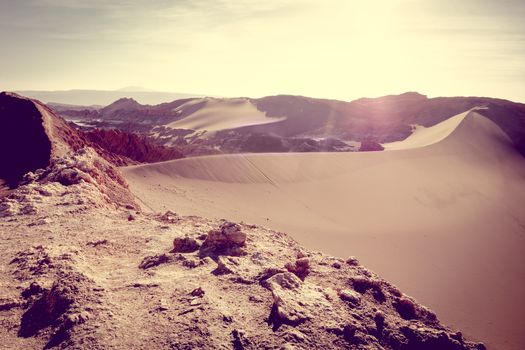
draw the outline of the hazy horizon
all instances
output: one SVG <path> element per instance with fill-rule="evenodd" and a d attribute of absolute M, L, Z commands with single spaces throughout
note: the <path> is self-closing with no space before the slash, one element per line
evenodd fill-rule
<path fill-rule="evenodd" d="M 0 0 L 0 28 L 5 33 L 0 39 L 4 54 L 0 57 L 2 90 L 58 90 L 81 89 L 113 90 L 128 86 L 143 86 L 152 90 L 220 96 L 257 96 L 289 94 L 346 100 L 415 91 L 431 96 L 490 96 L 525 102 L 525 91 L 522 86 L 525 69 L 525 1 L 507 0 L 498 2 L 469 0 L 452 4 L 431 0 L 422 1 L 404 0 L 362 2 L 329 0 L 320 4 L 314 1 L 247 1 L 233 0 L 193 2 L 188 0 L 122 1 L 32 0 L 21 3 Z"/>

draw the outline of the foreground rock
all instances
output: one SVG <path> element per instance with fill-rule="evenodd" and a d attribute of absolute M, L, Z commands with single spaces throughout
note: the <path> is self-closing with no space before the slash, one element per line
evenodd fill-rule
<path fill-rule="evenodd" d="M 219 230 L 210 230 L 200 249 L 200 254 L 204 256 L 207 255 L 231 255 L 236 256 L 243 255 L 245 251 L 243 248 L 245 246 L 246 238 L 246 234 L 242 232 L 240 226 L 231 222 L 225 222 L 220 225 Z"/>

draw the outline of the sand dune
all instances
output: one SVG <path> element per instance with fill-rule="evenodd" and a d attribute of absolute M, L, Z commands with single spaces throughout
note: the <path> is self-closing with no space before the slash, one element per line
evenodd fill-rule
<path fill-rule="evenodd" d="M 384 150 L 398 150 L 416 148 L 427 146 L 438 142 L 449 136 L 458 126 L 471 111 L 466 111 L 450 118 L 444 121 L 437 126 L 427 128 L 423 126 L 419 126 L 413 133 L 404 140 L 383 144 Z"/>
<path fill-rule="evenodd" d="M 204 131 L 211 132 L 247 126 L 265 124 L 277 122 L 287 118 L 268 118 L 265 113 L 260 111 L 251 103 L 246 99 L 239 98 L 237 99 L 207 99 L 205 107 L 198 110 L 185 118 L 169 124 L 169 127 L 177 129 L 189 129 L 197 131 Z M 190 101 L 178 108 L 181 110 L 196 101 Z"/>
<path fill-rule="evenodd" d="M 257 154 L 202 157 L 131 167 L 123 169 L 132 189 L 146 207 L 156 210 L 171 209 L 179 213 L 228 218 L 260 224 L 290 233 L 305 246 L 340 256 L 355 255 L 365 264 L 437 312 L 443 321 L 463 330 L 471 337 L 486 342 L 491 349 L 525 349 L 525 336 L 521 328 L 525 321 L 525 210 L 525 161 L 515 150 L 506 134 L 492 122 L 475 112 L 469 112 L 427 129 L 414 139 L 390 148 L 400 150 L 384 152 L 293 154 Z"/>

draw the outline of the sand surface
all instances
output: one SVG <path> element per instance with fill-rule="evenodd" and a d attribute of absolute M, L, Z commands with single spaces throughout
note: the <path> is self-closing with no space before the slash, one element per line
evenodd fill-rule
<path fill-rule="evenodd" d="M 431 127 L 417 126 L 416 130 L 408 137 L 404 140 L 383 144 L 384 150 L 399 150 L 424 147 L 441 141 L 451 134 L 471 111 L 466 111 L 466 112 L 459 114 L 448 119 L 439 124 L 437 127 Z"/>
<path fill-rule="evenodd" d="M 525 236 L 525 161 L 513 148 L 507 136 L 492 122 L 473 111 L 425 130 L 436 137 L 425 136 L 426 147 L 415 148 L 413 140 L 398 146 L 401 150 L 382 152 L 296 154 L 260 154 L 202 157 L 131 167 L 123 169 L 133 191 L 147 208 L 154 210 L 170 209 L 182 214 L 195 214 L 210 217 L 220 217 L 260 224 L 287 232 L 307 247 L 343 257 L 354 255 L 364 264 L 437 312 L 442 321 L 463 330 L 468 336 L 486 343 L 490 349 L 525 349 L 525 333 L 522 328 L 525 323 Z"/>
<path fill-rule="evenodd" d="M 206 106 L 198 110 L 185 118 L 169 124 L 169 127 L 177 129 L 189 129 L 197 131 L 204 131 L 211 132 L 253 125 L 266 124 L 280 121 L 286 118 L 268 118 L 264 112 L 260 111 L 251 103 L 245 99 L 240 98 L 238 99 L 230 99 L 226 100 L 218 99 L 210 99 L 206 102 Z M 185 107 L 189 104 L 195 103 L 195 101 L 191 101 L 180 107 L 181 109 Z"/>

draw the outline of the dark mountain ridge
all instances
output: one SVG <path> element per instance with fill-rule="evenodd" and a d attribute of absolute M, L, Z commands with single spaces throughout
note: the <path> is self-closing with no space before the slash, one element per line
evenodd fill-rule
<path fill-rule="evenodd" d="M 429 127 L 472 108 L 481 107 L 480 113 L 498 124 L 511 138 L 520 152 L 525 155 L 525 104 L 499 99 L 484 97 L 442 97 L 430 98 L 416 92 L 409 92 L 399 95 L 392 95 L 376 98 L 362 98 L 350 102 L 288 95 L 270 96 L 256 99 L 244 98 L 270 118 L 280 118 L 270 123 L 235 127 L 203 137 L 203 133 L 194 133 L 195 130 L 174 129 L 168 124 L 193 116 L 198 112 L 206 111 L 208 102 L 219 100 L 210 98 L 195 98 L 178 100 L 153 106 L 140 104 L 133 99 L 121 99 L 102 109 L 95 111 L 63 110 L 58 113 L 67 118 L 80 118 L 99 121 L 94 126 L 105 128 L 116 128 L 130 132 L 135 132 L 154 137 L 159 144 L 188 143 L 205 143 L 211 149 L 220 149 L 225 140 L 225 132 L 233 132 L 234 138 L 244 138 L 248 135 L 261 135 L 265 137 L 321 139 L 332 138 L 345 141 L 384 143 L 402 140 L 410 135 L 415 124 Z M 263 147 L 260 152 L 271 151 Z"/>

